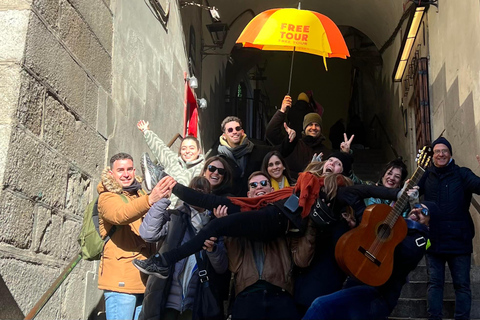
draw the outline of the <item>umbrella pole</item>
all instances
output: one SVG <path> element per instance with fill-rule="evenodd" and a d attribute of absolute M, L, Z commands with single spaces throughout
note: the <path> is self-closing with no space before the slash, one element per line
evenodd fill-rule
<path fill-rule="evenodd" d="M 295 47 L 293 47 L 293 49 L 291 61 L 290 73 L 289 80 L 288 90 L 287 95 L 290 95 L 291 83 L 293 68 L 294 57 L 295 51 Z"/>

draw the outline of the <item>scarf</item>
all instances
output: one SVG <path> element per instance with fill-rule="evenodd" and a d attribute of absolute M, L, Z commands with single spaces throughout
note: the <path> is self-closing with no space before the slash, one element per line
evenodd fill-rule
<path fill-rule="evenodd" d="M 228 145 L 227 141 L 220 135 L 220 145 L 218 148 L 218 152 L 230 158 L 235 161 L 242 171 L 241 177 L 243 177 L 247 162 L 247 158 L 246 155 L 252 152 L 254 145 L 246 136 L 245 133 L 239 146 L 232 148 Z"/>
<path fill-rule="evenodd" d="M 130 185 L 131 186 L 123 187 L 123 191 L 125 191 L 131 194 L 137 194 L 138 190 L 140 190 L 142 188 L 140 183 L 135 179 L 134 178 L 134 182 Z"/>
<path fill-rule="evenodd" d="M 282 189 L 286 187 L 290 187 L 288 181 L 285 176 L 282 176 L 283 186 L 284 187 L 280 188 L 280 184 L 273 178 L 270 180 L 272 188 L 276 191 Z"/>
<path fill-rule="evenodd" d="M 299 177 L 295 187 L 287 187 L 262 196 L 252 198 L 236 197 L 228 197 L 233 204 L 240 206 L 240 211 L 246 211 L 257 210 L 273 202 L 288 198 L 293 193 L 300 194 L 299 199 L 299 205 L 302 209 L 301 217 L 303 218 L 307 217 L 319 194 L 320 190 L 324 185 L 324 177 L 318 177 L 308 172 L 299 173 Z M 339 185 L 343 185 L 345 183 L 340 182 Z M 344 180 L 338 179 L 342 181 Z"/>

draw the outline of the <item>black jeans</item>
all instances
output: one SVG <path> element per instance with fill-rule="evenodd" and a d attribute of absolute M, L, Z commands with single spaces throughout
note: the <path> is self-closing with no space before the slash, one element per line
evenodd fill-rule
<path fill-rule="evenodd" d="M 214 219 L 201 229 L 196 236 L 181 246 L 164 253 L 163 256 L 169 266 L 178 261 L 187 257 L 201 250 L 205 241 L 211 237 L 227 236 L 232 237 L 245 237 L 255 241 L 262 241 L 266 242 L 271 241 L 278 237 L 285 235 L 288 227 L 288 219 L 279 209 L 272 205 L 268 205 L 260 210 L 234 213 L 224 217 Z"/>
<path fill-rule="evenodd" d="M 256 319 L 268 320 L 272 319 L 279 320 L 291 320 L 300 319 L 300 316 L 297 311 L 292 296 L 287 292 L 283 291 L 275 292 L 270 292 L 268 289 L 255 292 L 242 292 L 237 295 L 232 311 L 232 320 L 245 320 Z"/>

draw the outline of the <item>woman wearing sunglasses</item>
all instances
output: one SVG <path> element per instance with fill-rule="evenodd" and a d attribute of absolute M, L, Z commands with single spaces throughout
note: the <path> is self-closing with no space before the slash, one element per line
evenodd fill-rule
<path fill-rule="evenodd" d="M 230 189 L 231 185 L 232 175 L 231 169 L 227 162 L 223 157 L 219 156 L 214 156 L 207 159 L 202 170 L 200 175 L 206 177 L 212 187 L 212 193 L 219 196 L 222 195 L 230 195 Z"/>
<path fill-rule="evenodd" d="M 284 188 L 285 187 L 294 186 L 294 181 L 291 177 L 289 168 L 281 154 L 277 151 L 272 151 L 267 153 L 263 160 L 262 166 L 261 168 L 264 173 L 266 173 L 270 180 L 272 188 L 276 191 Z"/>

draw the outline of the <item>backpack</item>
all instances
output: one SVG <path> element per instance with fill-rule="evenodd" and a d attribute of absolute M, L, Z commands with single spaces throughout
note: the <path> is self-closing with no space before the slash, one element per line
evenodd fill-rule
<path fill-rule="evenodd" d="M 104 239 L 101 238 L 99 230 L 98 201 L 98 195 L 93 201 L 89 203 L 84 212 L 84 215 L 81 230 L 77 240 L 79 242 L 81 249 L 80 253 L 83 259 L 91 261 L 100 260 L 104 246 L 116 230 L 117 226 L 113 225 Z M 120 194 L 121 198 L 127 204 L 130 201 L 124 195 Z"/>

